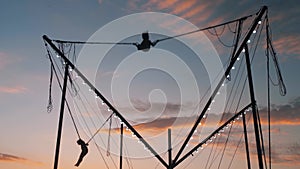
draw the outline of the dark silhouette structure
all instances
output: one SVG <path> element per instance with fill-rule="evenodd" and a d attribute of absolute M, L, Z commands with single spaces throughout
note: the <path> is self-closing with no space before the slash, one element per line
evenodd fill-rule
<path fill-rule="evenodd" d="M 141 44 L 136 43 L 135 46 L 136 46 L 138 50 L 148 51 L 152 45 L 153 48 L 157 43 L 158 41 L 151 42 L 153 41 L 149 40 L 149 33 L 147 32 L 143 32 L 145 33 L 142 33 L 143 42 L 142 40 Z"/>
<path fill-rule="evenodd" d="M 77 142 L 77 144 L 81 146 L 81 149 L 82 151 L 76 164 L 75 165 L 77 168 L 79 166 L 82 161 L 84 157 L 88 152 L 88 146 L 87 148 L 88 144 L 86 144 L 83 140 L 79 139 Z"/>

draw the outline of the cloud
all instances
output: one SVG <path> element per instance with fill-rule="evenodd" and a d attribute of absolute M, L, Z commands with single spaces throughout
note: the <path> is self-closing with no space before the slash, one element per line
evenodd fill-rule
<path fill-rule="evenodd" d="M 29 165 L 41 166 L 44 165 L 42 162 L 38 162 L 27 159 L 22 157 L 17 157 L 19 156 L 12 155 L 1 153 L 0 154 L 0 162 L 13 162 Z"/>
<path fill-rule="evenodd" d="M 101 5 L 102 4 L 104 0 L 98 0 L 98 3 Z"/>
<path fill-rule="evenodd" d="M 290 36 L 287 36 L 281 37 L 276 40 L 273 41 L 273 44 L 277 52 L 279 52 L 281 56 L 285 58 L 288 57 L 293 56 L 298 59 L 300 59 L 300 47 L 299 49 L 300 43 L 300 36 L 288 35 Z"/>
<path fill-rule="evenodd" d="M 14 61 L 5 53 L 3 52 L 0 52 L 0 70 L 5 68 L 10 64 Z"/>
<path fill-rule="evenodd" d="M 297 97 L 289 102 L 289 103 L 282 105 L 273 105 L 271 112 L 271 121 L 272 125 L 300 125 L 300 97 Z M 266 108 L 262 108 L 260 111 L 260 115 L 262 123 L 263 124 L 267 124 L 267 110 Z"/>
<path fill-rule="evenodd" d="M 28 89 L 26 87 L 22 86 L 16 86 L 12 87 L 4 86 L 0 86 L 0 93 L 4 93 L 15 94 L 24 93 L 28 91 Z"/>
<path fill-rule="evenodd" d="M 188 116 L 179 116 L 178 112 L 179 112 L 181 108 L 185 111 L 193 110 L 193 105 L 191 104 L 179 105 L 181 104 L 169 103 L 166 104 L 162 103 L 155 103 L 151 105 L 154 107 L 164 105 L 165 109 L 159 115 L 155 114 L 147 114 L 147 117 L 141 115 L 140 119 L 135 120 L 142 122 L 134 124 L 134 127 L 142 131 L 155 133 L 163 131 L 170 127 L 175 128 L 191 128 L 195 122 L 198 116 L 198 113 L 191 114 Z M 273 126 L 272 133 L 276 133 L 281 132 L 275 127 L 282 126 L 291 126 L 300 125 L 300 97 L 291 100 L 288 104 L 282 105 L 274 105 L 271 112 L 271 125 Z M 235 114 L 231 113 L 223 113 L 222 115 L 209 113 L 208 117 L 206 122 L 202 120 L 202 124 L 205 124 L 206 127 L 215 127 L 220 125 L 231 118 Z M 136 108 L 140 111 L 146 111 L 150 108 L 151 104 L 138 100 L 133 100 L 132 102 Z M 268 121 L 266 108 L 261 108 L 259 111 L 262 125 L 267 125 Z M 236 121 L 236 125 L 241 125 L 241 121 Z M 252 126 L 252 119 L 248 123 Z M 251 112 L 247 113 L 251 115 Z"/>

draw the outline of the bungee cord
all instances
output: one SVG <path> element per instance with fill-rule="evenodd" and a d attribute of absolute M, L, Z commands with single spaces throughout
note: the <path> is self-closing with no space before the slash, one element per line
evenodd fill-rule
<path fill-rule="evenodd" d="M 192 31 L 176 35 L 168 37 L 155 40 L 156 43 L 172 39 L 192 34 L 203 31 L 211 29 L 215 29 L 215 28 L 228 25 L 235 22 L 243 21 L 255 15 L 256 14 L 251 14 L 237 19 L 226 22 L 212 26 L 210 26 Z M 135 42 L 104 42 L 86 41 L 72 41 L 64 40 L 54 39 L 51 41 L 53 41 L 60 44 L 78 44 L 97 45 L 132 45 L 136 46 L 138 44 Z M 227 45 L 225 44 L 224 44 L 225 46 Z M 215 33 L 217 33 L 216 31 Z M 219 36 L 218 34 L 217 36 Z M 222 42 L 221 40 L 220 42 Z"/>

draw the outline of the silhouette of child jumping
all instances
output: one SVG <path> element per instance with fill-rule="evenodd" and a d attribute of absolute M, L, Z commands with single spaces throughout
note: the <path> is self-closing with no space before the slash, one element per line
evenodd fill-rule
<path fill-rule="evenodd" d="M 143 42 L 142 40 L 141 44 L 136 43 L 135 46 L 136 46 L 138 50 L 148 51 L 152 45 L 153 48 L 157 43 L 159 41 L 155 41 L 153 42 L 149 40 L 149 36 L 148 32 L 144 32 L 146 33 L 142 33 Z"/>
<path fill-rule="evenodd" d="M 88 152 L 88 146 L 87 148 L 88 144 L 86 144 L 83 140 L 79 139 L 77 142 L 77 144 L 81 146 L 81 150 L 82 150 L 78 160 L 76 164 L 75 165 L 77 168 L 79 166 L 82 161 L 84 157 Z"/>

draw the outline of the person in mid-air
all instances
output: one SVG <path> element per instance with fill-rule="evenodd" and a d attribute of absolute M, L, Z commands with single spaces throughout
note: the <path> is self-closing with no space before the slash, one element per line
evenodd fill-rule
<path fill-rule="evenodd" d="M 81 150 L 82 150 L 78 160 L 76 164 L 75 165 L 77 168 L 79 166 L 82 161 L 84 157 L 88 152 L 88 146 L 87 148 L 88 144 L 87 144 L 81 139 L 80 138 L 77 142 L 77 144 L 81 146 Z"/>
<path fill-rule="evenodd" d="M 142 40 L 141 44 L 135 43 L 135 47 L 136 46 L 138 50 L 148 51 L 152 45 L 153 48 L 157 43 L 158 41 L 151 42 L 153 41 L 149 40 L 149 33 L 147 32 L 143 32 L 145 33 L 142 33 L 143 42 Z"/>

